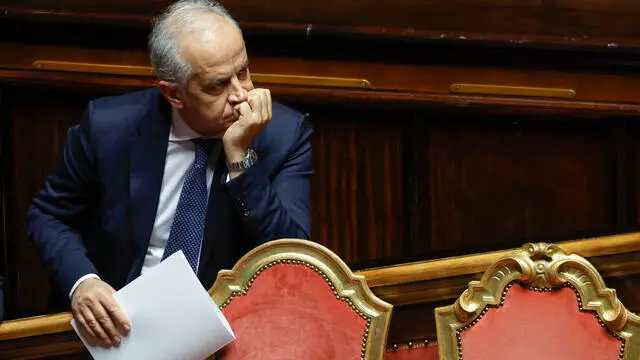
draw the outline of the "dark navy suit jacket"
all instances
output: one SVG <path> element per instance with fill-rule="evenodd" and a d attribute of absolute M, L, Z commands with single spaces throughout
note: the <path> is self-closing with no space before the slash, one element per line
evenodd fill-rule
<path fill-rule="evenodd" d="M 171 109 L 157 88 L 122 95 L 98 99 L 89 103 L 81 122 L 69 130 L 61 161 L 47 179 L 43 189 L 34 199 L 28 213 L 28 234 L 38 249 L 56 290 L 68 301 L 68 294 L 75 282 L 84 274 L 95 273 L 117 290 L 139 276 L 154 223 L 161 187 L 171 120 Z M 278 238 L 310 238 L 309 179 L 312 173 L 311 164 L 310 125 L 303 115 L 278 103 L 273 103 L 273 118 L 254 141 L 253 146 L 259 158 L 258 163 L 227 184 L 224 154 L 220 156 L 211 188 L 203 246 L 198 276 L 205 289 L 212 285 L 220 269 L 231 268 L 240 257 L 257 245 Z"/>

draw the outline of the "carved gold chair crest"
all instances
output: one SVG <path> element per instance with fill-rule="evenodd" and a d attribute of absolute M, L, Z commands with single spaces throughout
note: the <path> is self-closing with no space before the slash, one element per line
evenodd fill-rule
<path fill-rule="evenodd" d="M 222 310 L 236 336 L 236 340 L 214 355 L 218 359 L 232 360 L 243 359 L 310 359 L 372 359 L 379 360 L 383 359 L 392 306 L 376 297 L 371 291 L 362 276 L 354 275 L 345 263 L 335 254 L 321 245 L 305 240 L 285 239 L 269 242 L 254 249 L 237 262 L 233 269 L 221 271 L 209 294 Z"/>
<path fill-rule="evenodd" d="M 616 359 L 633 360 L 640 359 L 640 318 L 626 309 L 618 299 L 615 290 L 607 288 L 602 278 L 597 271 L 586 259 L 574 254 L 568 254 L 556 245 L 538 243 L 528 244 L 495 262 L 483 275 L 480 281 L 471 281 L 468 287 L 453 305 L 437 308 L 435 312 L 440 359 L 452 360 L 515 359 L 542 359 L 546 360 L 565 359 Z"/>

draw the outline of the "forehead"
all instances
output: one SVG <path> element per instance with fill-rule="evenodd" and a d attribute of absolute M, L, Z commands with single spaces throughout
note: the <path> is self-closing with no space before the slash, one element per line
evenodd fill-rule
<path fill-rule="evenodd" d="M 179 44 L 180 54 L 184 61 L 190 64 L 195 73 L 202 74 L 218 74 L 223 75 L 226 73 L 230 74 L 247 61 L 247 56 L 243 39 L 239 30 L 231 23 L 222 17 L 215 15 L 200 20 L 189 27 L 178 40 Z"/>

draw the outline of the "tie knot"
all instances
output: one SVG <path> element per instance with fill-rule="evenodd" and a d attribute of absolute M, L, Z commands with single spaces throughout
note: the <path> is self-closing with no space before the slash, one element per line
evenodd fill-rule
<path fill-rule="evenodd" d="M 192 140 L 195 145 L 195 150 L 196 154 L 195 165 L 202 166 L 206 165 L 208 159 L 210 154 L 218 140 L 216 139 L 194 139 Z"/>

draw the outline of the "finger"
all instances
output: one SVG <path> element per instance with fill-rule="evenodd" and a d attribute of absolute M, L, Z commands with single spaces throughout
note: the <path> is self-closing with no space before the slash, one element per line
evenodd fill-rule
<path fill-rule="evenodd" d="M 111 318 L 103 305 L 103 301 L 100 300 L 93 309 L 93 313 L 95 317 L 101 326 L 106 332 L 109 337 L 114 344 L 119 344 L 120 340 L 120 335 L 113 322 Z"/>
<path fill-rule="evenodd" d="M 261 101 L 262 107 L 261 105 L 262 114 L 261 114 L 263 123 L 264 122 L 266 122 L 270 120 L 269 111 L 268 106 L 269 108 L 269 104 L 268 93 L 266 89 L 265 91 L 261 92 Z"/>
<path fill-rule="evenodd" d="M 254 93 L 253 91 L 249 93 L 247 97 L 247 102 L 252 110 L 254 110 L 255 102 L 255 100 L 256 102 Z"/>
<path fill-rule="evenodd" d="M 262 120 L 262 111 L 263 105 L 260 92 L 255 92 L 251 94 L 249 98 L 252 102 L 251 107 L 252 111 L 256 116 L 258 119 L 255 120 Z"/>
<path fill-rule="evenodd" d="M 267 98 L 267 102 L 265 103 L 268 110 L 268 119 L 271 119 L 272 117 L 272 99 L 271 94 L 269 89 L 265 89 L 265 91 Z"/>
<path fill-rule="evenodd" d="M 125 330 L 122 334 L 127 334 L 130 330 L 130 324 L 127 318 L 122 309 L 112 296 L 103 299 L 102 303 L 108 314 L 114 322 L 117 328 Z"/>
<path fill-rule="evenodd" d="M 118 331 L 107 311 L 102 303 L 102 298 L 99 298 L 91 310 L 92 310 L 94 316 L 102 328 L 107 334 L 113 343 L 117 344 L 120 343 L 120 334 L 118 334 Z"/>
<path fill-rule="evenodd" d="M 87 324 L 87 329 L 91 329 L 97 338 L 101 340 L 109 346 L 111 346 L 112 342 L 105 331 L 103 329 L 101 325 L 96 318 L 93 313 L 93 309 L 86 307 L 83 311 L 83 316 Z"/>
<path fill-rule="evenodd" d="M 90 327 L 82 314 L 78 312 L 78 313 L 73 315 L 76 321 L 80 326 L 85 333 L 91 338 L 97 338 L 96 333 Z"/>
<path fill-rule="evenodd" d="M 241 116 L 246 118 L 250 116 L 252 113 L 250 105 L 249 106 L 248 102 L 244 102 L 238 105 L 239 109 L 238 110 Z"/>

